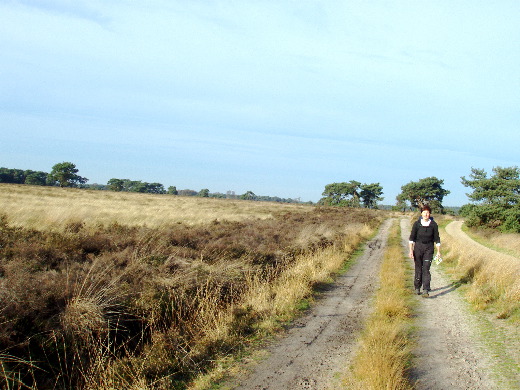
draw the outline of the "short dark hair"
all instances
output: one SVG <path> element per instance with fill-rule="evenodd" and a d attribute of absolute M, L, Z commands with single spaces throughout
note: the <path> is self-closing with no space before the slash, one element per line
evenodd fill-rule
<path fill-rule="evenodd" d="M 430 206 L 428 205 L 423 205 L 421 208 L 421 212 L 427 210 L 431 213 L 432 211 Z"/>

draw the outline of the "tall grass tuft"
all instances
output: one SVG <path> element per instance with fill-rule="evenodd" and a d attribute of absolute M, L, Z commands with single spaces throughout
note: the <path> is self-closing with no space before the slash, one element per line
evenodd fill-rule
<path fill-rule="evenodd" d="M 345 381 L 346 387 L 350 389 L 376 390 L 391 389 L 410 389 L 414 388 L 407 378 L 407 368 L 411 359 L 410 332 L 410 317 L 409 300 L 411 296 L 406 285 L 407 270 L 403 255 L 398 224 L 394 224 L 384 257 L 380 272 L 381 285 L 376 294 L 374 304 L 375 308 L 367 323 L 360 339 L 360 345 Z"/>

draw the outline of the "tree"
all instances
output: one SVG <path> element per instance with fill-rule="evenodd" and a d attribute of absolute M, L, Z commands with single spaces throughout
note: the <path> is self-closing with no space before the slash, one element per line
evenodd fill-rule
<path fill-rule="evenodd" d="M 146 187 L 146 192 L 156 194 L 164 194 L 166 193 L 166 189 L 165 191 L 163 184 L 154 182 L 155 183 L 145 183 Z"/>
<path fill-rule="evenodd" d="M 179 196 L 195 196 L 199 193 L 197 191 L 189 189 L 182 189 L 184 190 L 179 190 L 178 193 Z"/>
<path fill-rule="evenodd" d="M 168 188 L 168 194 L 173 195 L 178 195 L 178 192 L 176 186 L 171 186 L 169 187 Z"/>
<path fill-rule="evenodd" d="M 119 192 L 124 190 L 124 182 L 126 182 L 122 179 L 112 178 L 107 183 L 108 188 L 109 190 Z"/>
<path fill-rule="evenodd" d="M 371 208 L 377 207 L 377 202 L 385 199 L 381 196 L 383 193 L 382 188 L 379 183 L 363 184 L 355 180 L 351 180 L 348 182 L 334 183 L 326 185 L 322 196 L 325 196 L 320 201 L 321 204 L 332 206 L 337 206 L 360 207 L 362 202 L 364 207 Z"/>
<path fill-rule="evenodd" d="M 499 167 L 493 168 L 493 175 L 488 178 L 486 172 L 482 169 L 472 168 L 469 178 L 461 177 L 461 181 L 464 186 L 472 188 L 474 192 L 466 194 L 472 203 L 463 206 L 459 213 L 466 218 L 466 223 L 470 226 L 486 226 L 492 228 L 499 228 L 506 231 L 520 232 L 520 170 L 517 166 L 503 168 Z"/>
<path fill-rule="evenodd" d="M 17 169 L 11 169 L 2 167 L 1 169 L 0 167 L 0 182 L 5 183 L 24 184 L 25 178 L 25 174 L 23 170 Z"/>
<path fill-rule="evenodd" d="M 483 169 L 472 168 L 469 179 L 463 176 L 461 178 L 461 183 L 466 187 L 473 188 L 473 192 L 467 195 L 470 201 L 486 204 L 491 204 L 500 205 L 505 207 L 514 206 L 520 204 L 520 170 L 517 166 L 504 168 L 500 167 L 493 168 L 494 174 L 488 179 L 487 174 Z"/>
<path fill-rule="evenodd" d="M 252 191 L 248 191 L 239 197 L 241 198 L 239 199 L 248 200 L 256 200 L 257 196 Z"/>
<path fill-rule="evenodd" d="M 354 180 L 349 181 L 351 182 L 332 183 L 325 186 L 325 190 L 321 195 L 325 197 L 320 200 L 320 203 L 330 206 L 342 206 L 359 207 L 360 203 L 360 196 L 359 192 L 361 183 Z"/>
<path fill-rule="evenodd" d="M 143 193 L 147 192 L 147 184 L 142 182 L 141 180 L 130 180 L 126 179 L 124 182 L 124 187 L 126 191 L 133 192 Z"/>
<path fill-rule="evenodd" d="M 209 197 L 209 189 L 202 189 L 198 192 L 197 196 L 202 197 Z"/>
<path fill-rule="evenodd" d="M 377 202 L 385 199 L 381 195 L 383 194 L 383 190 L 382 186 L 378 183 L 374 183 L 370 184 L 362 184 L 360 187 L 360 196 L 365 207 L 368 208 L 377 208 Z"/>
<path fill-rule="evenodd" d="M 427 177 L 415 182 L 412 181 L 401 187 L 402 192 L 396 197 L 397 203 L 398 205 L 402 206 L 406 204 L 406 202 L 410 202 L 411 208 L 419 208 L 426 204 L 430 205 L 433 210 L 443 212 L 443 208 L 442 203 L 444 196 L 448 195 L 451 192 L 443 188 L 444 181 L 434 177 Z"/>
<path fill-rule="evenodd" d="M 56 183 L 61 187 L 76 187 L 81 184 L 84 184 L 89 180 L 76 174 L 79 172 L 74 163 L 68 162 L 63 162 L 54 165 L 50 174 L 49 173 L 49 178 L 51 182 Z"/>
<path fill-rule="evenodd" d="M 38 171 L 37 172 L 28 170 L 29 171 L 25 171 L 26 176 L 25 177 L 25 184 L 30 185 L 38 185 L 43 186 L 47 185 L 48 175 L 46 172 Z"/>

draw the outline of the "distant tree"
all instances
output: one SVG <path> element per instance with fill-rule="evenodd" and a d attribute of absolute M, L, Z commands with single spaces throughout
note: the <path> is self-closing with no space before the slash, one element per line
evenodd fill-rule
<path fill-rule="evenodd" d="M 146 187 L 146 192 L 156 194 L 165 194 L 166 192 L 166 190 L 164 188 L 163 184 L 159 183 L 145 183 Z"/>
<path fill-rule="evenodd" d="M 47 185 L 48 175 L 48 173 L 40 171 L 33 171 L 27 170 L 29 171 L 25 171 L 25 182 L 23 183 L 30 185 L 38 185 L 43 186 Z"/>
<path fill-rule="evenodd" d="M 332 183 L 325 186 L 325 190 L 321 195 L 325 197 L 320 200 L 320 203 L 325 205 L 332 206 L 340 206 L 359 207 L 360 203 L 360 187 L 361 183 L 352 179 L 350 182 Z"/>
<path fill-rule="evenodd" d="M 134 180 L 124 179 L 123 185 L 124 191 L 130 192 L 134 192 L 143 193 L 147 192 L 147 184 L 139 180 Z"/>
<path fill-rule="evenodd" d="M 371 208 L 377 208 L 377 202 L 385 199 L 381 196 L 383 193 L 382 188 L 379 183 L 363 184 L 355 180 L 351 180 L 347 182 L 334 183 L 326 185 L 322 196 L 324 196 L 319 203 L 324 205 L 335 206 L 361 207 L 362 203 L 364 207 Z"/>
<path fill-rule="evenodd" d="M 109 189 L 107 185 L 100 184 L 96 183 L 94 183 L 84 186 L 89 189 L 94 190 L 102 191 L 107 190 Z"/>
<path fill-rule="evenodd" d="M 107 182 L 107 186 L 109 190 L 119 192 L 124 190 L 124 188 L 125 180 L 123 179 L 112 178 Z"/>
<path fill-rule="evenodd" d="M 4 167 L 0 167 L 0 183 L 12 183 L 13 181 L 13 179 L 10 169 Z"/>
<path fill-rule="evenodd" d="M 13 169 L 6 168 L 2 167 L 0 170 L 0 183 L 28 184 L 29 185 L 47 185 L 48 175 L 46 172 L 29 170 Z"/>
<path fill-rule="evenodd" d="M 190 189 L 182 189 L 184 190 L 179 190 L 178 193 L 179 196 L 195 196 L 199 193 L 198 192 Z"/>
<path fill-rule="evenodd" d="M 444 196 L 448 195 L 450 191 L 444 189 L 443 186 L 444 181 L 434 177 L 428 177 L 415 182 L 412 181 L 401 187 L 402 192 L 396 197 L 397 202 L 400 206 L 409 202 L 412 209 L 420 208 L 427 203 L 434 211 L 443 212 L 443 208 L 442 203 Z"/>
<path fill-rule="evenodd" d="M 240 199 L 247 200 L 256 200 L 257 196 L 251 191 L 247 191 L 247 192 L 241 195 L 240 198 Z"/>
<path fill-rule="evenodd" d="M 168 194 L 173 195 L 178 195 L 178 192 L 176 186 L 171 186 L 169 187 L 168 188 Z"/>
<path fill-rule="evenodd" d="M 210 192 L 209 197 L 215 198 L 224 199 L 226 198 L 226 194 L 225 194 L 218 192 L 214 192 L 216 193 L 211 193 Z"/>
<path fill-rule="evenodd" d="M 400 210 L 404 212 L 409 206 L 406 201 L 403 194 L 401 192 L 396 198 L 396 205 L 392 207 L 392 210 L 396 211 L 400 211 Z"/>
<path fill-rule="evenodd" d="M 371 184 L 362 184 L 360 187 L 360 196 L 364 205 L 364 207 L 369 208 L 377 208 L 377 202 L 385 199 L 381 195 L 383 194 L 383 190 L 382 186 L 378 183 L 373 183 Z"/>
<path fill-rule="evenodd" d="M 472 168 L 469 178 L 461 177 L 461 181 L 464 186 L 474 189 L 472 193 L 467 194 L 468 198 L 473 203 L 464 205 L 460 210 L 460 214 L 466 218 L 466 223 L 470 226 L 486 226 L 492 228 L 498 228 L 504 231 L 520 232 L 520 169 L 515 166 L 511 167 L 497 167 L 493 168 L 493 175 L 488 178 L 487 173 L 482 169 L 478 169 Z"/>
<path fill-rule="evenodd" d="M 17 169 L 2 168 L 4 167 L 0 168 L 0 182 L 5 183 L 20 184 L 24 184 L 25 178 L 25 174 L 23 170 Z"/>
<path fill-rule="evenodd" d="M 49 178 L 52 182 L 56 183 L 61 187 L 77 187 L 82 184 L 85 184 L 89 179 L 82 177 L 77 174 L 78 172 L 76 165 L 70 162 L 63 162 L 54 165 L 50 174 L 49 173 Z"/>
<path fill-rule="evenodd" d="M 24 171 L 20 169 L 13 169 L 11 170 L 13 175 L 14 183 L 23 184 L 25 183 L 25 180 L 26 176 L 25 171 Z"/>
<path fill-rule="evenodd" d="M 149 183 L 138 180 L 122 179 L 113 178 L 108 181 L 107 185 L 109 189 L 113 191 L 136 192 L 142 193 L 163 194 L 167 193 L 162 183 Z"/>
<path fill-rule="evenodd" d="M 197 196 L 202 197 L 209 197 L 209 189 L 202 189 L 198 192 Z"/>

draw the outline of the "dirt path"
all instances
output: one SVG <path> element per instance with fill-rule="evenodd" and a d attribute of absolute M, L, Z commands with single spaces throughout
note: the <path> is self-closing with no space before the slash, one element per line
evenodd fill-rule
<path fill-rule="evenodd" d="M 416 381 L 418 390 L 429 389 L 503 389 L 502 385 L 497 384 L 490 376 L 492 364 L 490 360 L 491 353 L 485 349 L 478 338 L 474 316 L 469 313 L 467 305 L 455 291 L 454 285 L 443 277 L 434 264 L 431 269 L 432 277 L 432 292 L 429 299 L 417 296 L 418 303 L 416 323 L 417 329 L 417 346 L 414 352 L 415 357 L 412 372 L 412 379 Z M 408 220 L 402 218 L 401 225 L 403 244 L 406 248 L 411 225 Z"/>
<path fill-rule="evenodd" d="M 257 390 L 342 389 L 340 379 L 347 369 L 356 349 L 358 336 L 371 310 L 370 300 L 379 282 L 377 277 L 392 220 L 385 221 L 376 237 L 367 243 L 365 252 L 346 274 L 342 275 L 323 295 L 311 311 L 293 324 L 284 336 L 269 347 L 264 360 L 249 365 L 243 377 L 221 387 L 226 389 Z M 417 390 L 502 389 L 520 388 L 510 382 L 506 384 L 492 374 L 500 360 L 490 352 L 478 336 L 476 318 L 459 294 L 455 291 L 456 287 L 432 265 L 432 292 L 429 298 L 416 297 L 418 305 L 416 311 L 416 346 L 411 374 Z M 409 220 L 404 219 L 400 221 L 405 254 L 411 226 Z M 453 225 L 449 234 L 456 234 L 457 225 Z"/>
<path fill-rule="evenodd" d="M 485 312 L 480 312 L 474 315 L 478 316 L 481 332 L 485 335 L 485 339 L 486 344 L 494 348 L 492 363 L 501 385 L 501 389 L 520 389 L 520 328 L 503 319 L 499 319 L 491 313 Z M 502 252 L 498 252 L 479 243 L 470 238 L 462 229 L 463 221 L 454 221 L 446 226 L 446 233 L 453 239 L 464 244 L 465 247 L 472 248 L 475 252 L 488 257 L 505 261 L 510 263 L 520 261 L 518 257 L 512 256 Z"/>
<path fill-rule="evenodd" d="M 378 284 L 377 276 L 392 220 L 387 220 L 383 224 L 377 236 L 367 243 L 365 251 L 347 273 L 339 277 L 334 284 L 325 292 L 311 311 L 292 325 L 285 336 L 270 348 L 268 357 L 256 365 L 249 376 L 230 388 L 253 390 L 260 390 L 339 389 L 338 378 L 344 373 L 353 354 L 359 332 L 362 328 L 371 308 L 369 302 Z"/>

